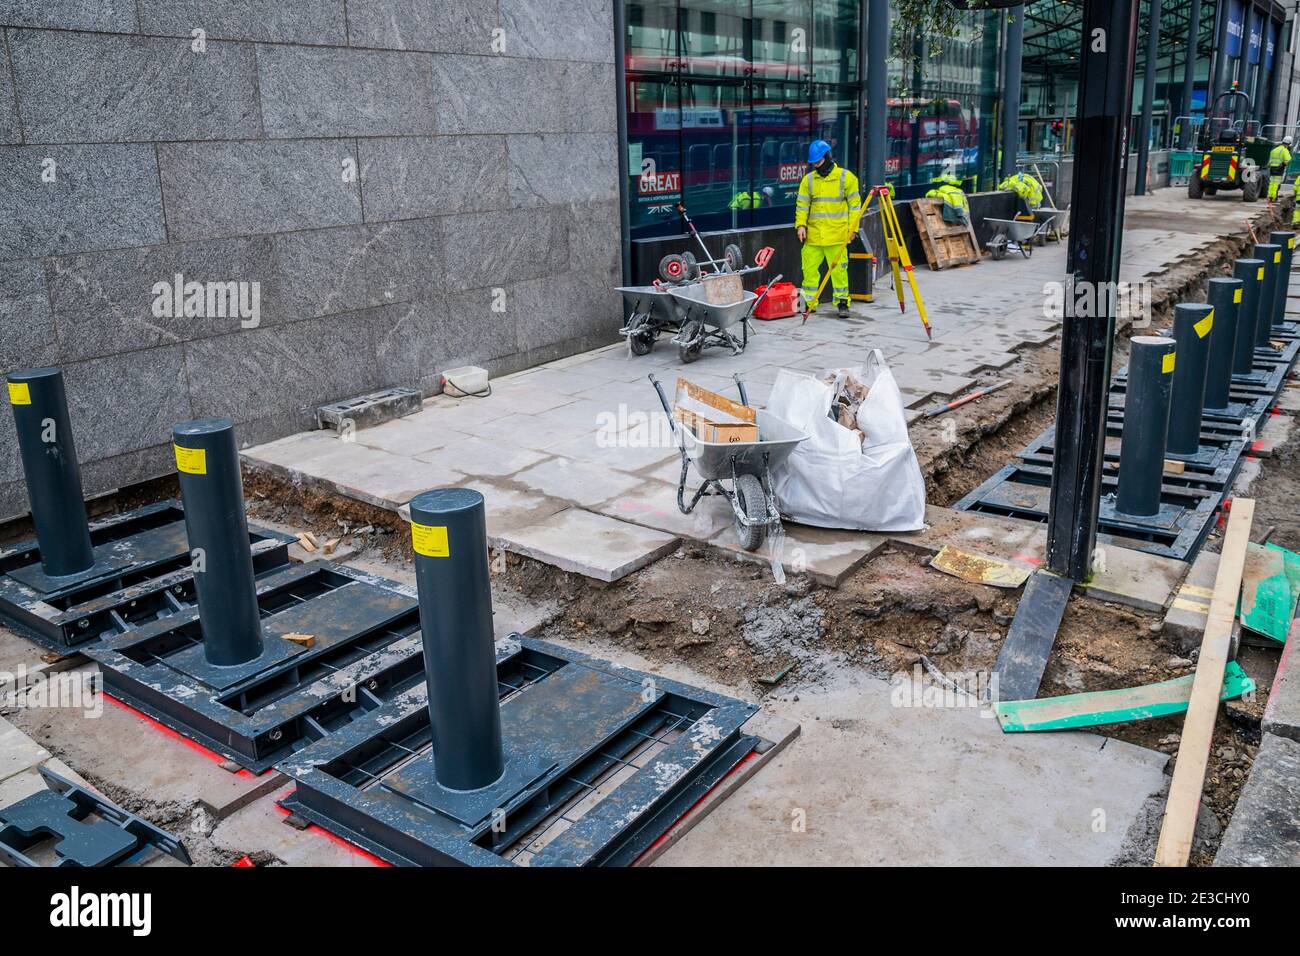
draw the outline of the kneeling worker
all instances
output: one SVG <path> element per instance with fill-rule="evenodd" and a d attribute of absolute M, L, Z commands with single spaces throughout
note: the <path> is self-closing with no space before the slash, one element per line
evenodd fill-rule
<path fill-rule="evenodd" d="M 849 316 L 848 257 L 845 248 L 858 229 L 862 208 L 858 178 L 833 162 L 829 142 L 818 140 L 810 144 L 808 161 L 812 168 L 801 180 L 797 197 L 795 224 L 801 246 L 802 290 L 809 313 L 816 310 L 822 263 L 827 263 L 839 317 Z"/>
<path fill-rule="evenodd" d="M 969 225 L 969 204 L 962 188 L 960 180 L 952 173 L 946 171 L 934 180 L 934 186 L 925 194 L 927 198 L 938 198 L 943 200 L 942 218 L 944 222 L 961 225 Z"/>

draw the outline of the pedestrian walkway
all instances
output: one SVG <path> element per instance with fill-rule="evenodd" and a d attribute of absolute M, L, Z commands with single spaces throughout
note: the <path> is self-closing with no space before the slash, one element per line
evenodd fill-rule
<path fill-rule="evenodd" d="M 623 341 L 495 380 L 487 399 L 433 397 L 415 415 L 356 432 L 347 442 L 326 431 L 306 432 L 245 450 L 245 463 L 299 483 L 307 482 L 396 512 L 427 488 L 455 484 L 477 489 L 486 497 L 490 541 L 496 546 L 601 580 L 615 580 L 673 551 L 684 537 L 737 551 L 734 522 L 728 504 L 717 497 L 703 500 L 692 516 L 681 515 L 676 503 L 680 460 L 647 374 L 654 373 L 670 390 L 679 374 L 713 391 L 735 395 L 734 374 L 743 377 L 753 402 L 763 404 L 782 367 L 810 373 L 863 363 L 871 349 L 881 349 L 901 389 L 912 420 L 930 403 L 951 398 L 1017 362 L 1019 351 L 1055 341 L 1061 324 L 1046 308 L 1045 286 L 1065 277 L 1066 245 L 1052 242 L 1024 260 L 1019 255 L 939 272 L 917 272 L 934 331 L 929 342 L 913 308 L 900 315 L 892 291 L 880 283 L 874 303 L 856 305 L 851 319 L 816 314 L 803 326 L 798 317 L 756 324 L 747 350 L 736 356 L 714 348 L 687 367 L 664 338 L 649 356 L 631 356 Z M 1227 233 L 1245 233 L 1248 218 L 1266 211 L 1225 196 L 1193 203 L 1177 188 L 1129 199 L 1123 250 L 1123 280 L 1153 279 Z M 833 584 L 881 545 L 881 536 L 788 525 L 776 558 Z"/>

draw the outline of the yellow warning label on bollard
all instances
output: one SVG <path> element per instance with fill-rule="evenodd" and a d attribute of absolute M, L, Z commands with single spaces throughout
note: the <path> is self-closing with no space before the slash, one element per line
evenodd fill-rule
<path fill-rule="evenodd" d="M 1175 353 L 1171 352 L 1164 355 L 1162 359 L 1162 373 L 1167 374 L 1173 372 L 1175 367 Z"/>
<path fill-rule="evenodd" d="M 1265 268 L 1261 266 L 1257 271 L 1257 281 L 1263 281 Z"/>
<path fill-rule="evenodd" d="M 1236 289 L 1234 292 L 1234 303 L 1241 303 L 1243 294 L 1241 289 Z"/>
<path fill-rule="evenodd" d="M 1194 328 L 1199 338 L 1204 338 L 1212 329 L 1214 314 L 1212 309 L 1203 319 L 1194 324 Z"/>
<path fill-rule="evenodd" d="M 415 552 L 426 557 L 445 558 L 450 556 L 447 528 L 443 526 L 428 526 L 412 522 L 412 542 Z"/>
<path fill-rule="evenodd" d="M 8 382 L 8 389 L 9 398 L 12 405 L 31 405 L 31 400 L 29 386 L 27 382 Z"/>
<path fill-rule="evenodd" d="M 1281 253 L 1282 252 L 1278 251 L 1274 253 L 1274 263 L 1280 263 L 1281 259 Z"/>
<path fill-rule="evenodd" d="M 174 445 L 175 458 L 178 471 L 189 474 L 198 475 L 207 475 L 206 464 L 206 450 L 202 448 L 191 448 Z"/>

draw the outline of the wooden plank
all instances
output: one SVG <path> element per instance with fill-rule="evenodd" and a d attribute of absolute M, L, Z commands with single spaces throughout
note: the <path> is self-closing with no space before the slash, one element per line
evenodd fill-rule
<path fill-rule="evenodd" d="M 1189 705 L 1185 719 L 1155 859 L 1156 866 L 1186 866 L 1189 861 L 1225 671 L 1255 505 L 1253 498 L 1234 498 L 1232 505 L 1201 646 Z"/>

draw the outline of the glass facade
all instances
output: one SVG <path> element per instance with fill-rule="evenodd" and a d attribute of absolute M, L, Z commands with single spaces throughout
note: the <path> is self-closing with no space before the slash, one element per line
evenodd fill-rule
<path fill-rule="evenodd" d="M 626 46 L 630 225 L 633 239 L 680 232 L 675 205 L 681 200 L 701 231 L 792 223 L 795 193 L 805 171 L 808 142 L 820 138 L 831 142 L 837 163 L 859 170 L 857 108 L 860 78 L 858 0 L 628 0 Z M 966 13 L 970 28 L 926 61 L 924 71 L 905 79 L 897 60 L 890 63 L 887 133 L 887 177 L 899 185 L 925 184 L 943 170 L 987 185 L 995 167 L 993 151 L 999 44 L 996 14 Z"/>

